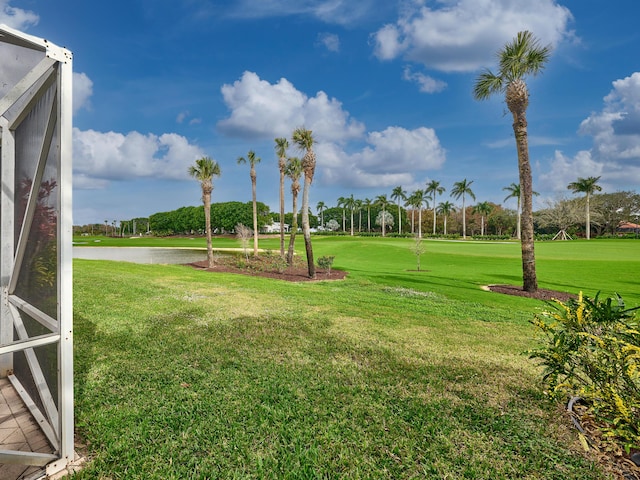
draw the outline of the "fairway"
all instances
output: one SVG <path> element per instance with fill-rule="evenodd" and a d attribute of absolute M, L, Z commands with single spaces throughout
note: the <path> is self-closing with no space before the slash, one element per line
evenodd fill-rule
<path fill-rule="evenodd" d="M 335 256 L 334 267 L 350 271 L 347 280 L 337 282 L 295 283 L 241 275 L 205 272 L 178 265 L 140 265 L 122 262 L 75 260 L 76 424 L 92 462 L 76 478 L 178 479 L 235 478 L 505 478 L 608 478 L 581 455 L 579 442 L 567 419 L 542 394 L 537 366 L 522 353 L 536 345 L 530 318 L 545 306 L 544 302 L 482 291 L 481 284 L 520 282 L 519 244 L 429 241 L 421 263 L 425 271 L 416 271 L 411 239 L 342 237 L 314 237 L 314 254 Z M 621 292 L 630 305 L 638 304 L 637 283 L 632 273 L 640 267 L 636 242 L 593 241 L 537 244 L 540 286 L 573 292 Z M 261 241 L 260 247 L 277 249 L 277 237 Z M 215 240 L 214 247 L 238 246 L 232 239 Z"/>

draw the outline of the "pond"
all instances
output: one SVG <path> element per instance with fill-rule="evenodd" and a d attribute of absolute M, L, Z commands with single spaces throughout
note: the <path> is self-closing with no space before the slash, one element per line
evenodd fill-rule
<path fill-rule="evenodd" d="M 122 261 L 145 264 L 183 264 L 201 261 L 205 261 L 207 257 L 206 249 L 178 248 L 146 247 L 81 247 L 73 246 L 73 258 L 96 260 L 103 260 Z"/>

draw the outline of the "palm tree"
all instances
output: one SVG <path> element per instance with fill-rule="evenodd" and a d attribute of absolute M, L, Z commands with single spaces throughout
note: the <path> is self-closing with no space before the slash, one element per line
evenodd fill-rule
<path fill-rule="evenodd" d="M 293 132 L 293 141 L 300 149 L 305 151 L 302 163 L 305 180 L 304 181 L 302 208 L 303 235 L 305 242 L 305 247 L 307 259 L 309 278 L 315 278 L 315 265 L 313 259 L 313 253 L 310 234 L 309 213 L 309 192 L 315 171 L 316 161 L 316 157 L 313 149 L 314 139 L 311 130 L 300 127 Z"/>
<path fill-rule="evenodd" d="M 521 193 L 520 185 L 512 182 L 509 186 L 502 188 L 510 194 L 505 197 L 504 202 L 511 198 L 517 198 L 517 215 L 516 236 L 519 241 L 521 238 L 521 206 L 520 201 Z"/>
<path fill-rule="evenodd" d="M 344 202 L 345 207 L 349 209 L 350 211 L 350 235 L 354 237 L 354 211 L 356 207 L 356 201 L 352 193 L 351 196 L 345 199 L 345 204 Z"/>
<path fill-rule="evenodd" d="M 362 214 L 363 202 L 360 198 L 355 201 L 355 206 L 357 213 L 358 211 L 359 219 L 358 232 L 360 233 L 361 232 L 362 220 Z"/>
<path fill-rule="evenodd" d="M 295 240 L 298 228 L 298 216 L 297 201 L 300 190 L 300 177 L 302 174 L 302 163 L 300 159 L 296 157 L 292 157 L 288 159 L 285 168 L 285 174 L 291 181 L 292 203 L 293 214 L 291 230 L 287 254 L 287 263 L 292 266 L 294 253 Z"/>
<path fill-rule="evenodd" d="M 398 233 L 400 234 L 402 233 L 401 222 L 401 209 L 400 200 L 406 200 L 406 191 L 403 190 L 401 186 L 398 186 L 393 189 L 391 196 L 391 199 L 397 200 L 398 214 Z"/>
<path fill-rule="evenodd" d="M 385 220 L 386 208 L 389 204 L 389 201 L 386 195 L 378 195 L 380 196 L 376 197 L 375 204 L 381 207 L 382 209 L 382 235 L 384 238 L 386 230 Z"/>
<path fill-rule="evenodd" d="M 316 210 L 317 210 L 321 218 L 321 225 L 324 229 L 324 221 L 323 212 L 326 208 L 325 202 L 321 201 L 319 201 L 316 206 Z"/>
<path fill-rule="evenodd" d="M 462 196 L 462 212 L 463 234 L 463 239 L 466 239 L 466 217 L 465 200 L 465 196 L 468 195 L 475 201 L 475 195 L 469 186 L 474 182 L 472 181 L 468 182 L 466 178 L 459 182 L 455 182 L 451 194 L 454 198 L 458 199 Z"/>
<path fill-rule="evenodd" d="M 286 151 L 289 146 L 288 139 L 280 137 L 275 139 L 275 146 L 276 154 L 278 157 L 278 164 L 280 175 L 280 219 L 280 256 L 284 258 L 285 252 L 284 218 L 285 216 L 285 172 L 287 160 L 286 155 Z"/>
<path fill-rule="evenodd" d="M 515 183 L 510 183 L 512 184 L 502 189 L 510 194 L 502 201 L 506 201 L 510 198 L 517 198 L 517 218 L 516 235 L 518 240 L 522 239 L 521 238 L 521 204 L 520 200 L 521 196 L 521 192 L 520 185 Z M 532 191 L 532 195 L 539 195 L 539 193 L 535 191 Z"/>
<path fill-rule="evenodd" d="M 367 232 L 371 232 L 371 213 L 370 211 L 373 204 L 372 200 L 368 198 L 365 198 L 362 203 L 363 206 L 367 208 Z"/>
<path fill-rule="evenodd" d="M 602 189 L 597 183 L 601 177 L 596 177 L 578 178 L 577 182 L 572 182 L 566 187 L 574 193 L 585 193 L 586 203 L 586 239 L 590 240 L 590 196 L 596 191 L 601 191 Z"/>
<path fill-rule="evenodd" d="M 257 157 L 254 151 L 250 150 L 246 159 L 243 157 L 238 157 L 237 162 L 239 164 L 250 163 L 250 177 L 252 185 L 252 193 L 253 215 L 254 245 L 253 252 L 254 256 L 258 256 L 258 235 L 257 212 L 256 187 L 256 176 L 255 165 L 261 161 L 260 157 Z"/>
<path fill-rule="evenodd" d="M 346 230 L 346 215 L 345 211 L 347 199 L 345 199 L 347 198 L 342 196 L 337 199 L 336 204 L 337 208 L 341 208 L 342 210 L 342 231 L 345 232 Z"/>
<path fill-rule="evenodd" d="M 423 207 L 428 208 L 428 196 L 425 190 L 417 190 L 413 193 L 414 201 L 414 205 L 418 210 L 418 238 L 422 238 L 422 211 Z"/>
<path fill-rule="evenodd" d="M 411 195 L 410 194 L 405 202 L 405 206 L 410 207 L 411 209 L 411 233 L 413 234 L 415 230 L 414 223 L 415 225 L 415 210 L 417 207 L 418 202 L 417 195 L 418 191 L 414 191 Z"/>
<path fill-rule="evenodd" d="M 536 75 L 542 71 L 549 58 L 551 51 L 551 46 L 540 47 L 539 42 L 530 31 L 522 31 L 498 53 L 499 63 L 499 72 L 495 74 L 488 70 L 482 73 L 476 81 L 474 88 L 474 97 L 479 100 L 487 99 L 495 93 L 504 93 L 507 106 L 513 117 L 513 127 L 517 149 L 522 205 L 522 220 L 521 243 L 523 274 L 523 290 L 530 292 L 536 291 L 538 287 L 537 282 L 535 260 L 532 198 L 533 194 L 531 168 L 529 158 L 526 111 L 528 106 L 529 95 L 525 77 L 529 75 Z"/>
<path fill-rule="evenodd" d="M 436 196 L 444 193 L 445 189 L 438 181 L 433 180 L 427 184 L 426 194 L 431 194 L 430 200 L 431 199 L 433 207 L 433 234 L 436 235 Z"/>
<path fill-rule="evenodd" d="M 449 214 L 455 212 L 455 207 L 450 201 L 446 201 L 440 203 L 437 208 L 439 214 L 444 216 L 444 235 L 447 236 L 447 221 Z"/>
<path fill-rule="evenodd" d="M 204 157 L 196 160 L 195 166 L 189 167 L 188 171 L 189 175 L 199 181 L 201 185 L 202 195 L 202 199 L 204 207 L 205 221 L 205 228 L 207 243 L 207 257 L 209 269 L 214 266 L 212 243 L 211 224 L 211 194 L 213 190 L 213 176 L 218 177 L 221 173 L 219 164 L 209 157 Z"/>
<path fill-rule="evenodd" d="M 472 213 L 477 213 L 481 215 L 481 236 L 485 235 L 484 234 L 484 227 L 485 223 L 484 221 L 485 215 L 487 216 L 493 211 L 493 206 L 489 202 L 485 201 L 480 203 L 473 207 Z"/>

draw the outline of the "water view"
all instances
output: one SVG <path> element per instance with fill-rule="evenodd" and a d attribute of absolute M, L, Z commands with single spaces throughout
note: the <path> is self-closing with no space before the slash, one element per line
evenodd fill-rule
<path fill-rule="evenodd" d="M 206 249 L 174 248 L 144 247 L 79 247 L 73 246 L 73 257 L 80 259 L 121 261 L 145 264 L 182 264 L 202 261 L 206 260 L 207 256 Z"/>

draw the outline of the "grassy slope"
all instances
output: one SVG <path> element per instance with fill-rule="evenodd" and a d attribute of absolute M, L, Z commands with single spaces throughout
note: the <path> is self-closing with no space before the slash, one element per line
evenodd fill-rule
<path fill-rule="evenodd" d="M 317 238 L 314 245 L 317 255 L 336 255 L 335 266 L 351 271 L 348 281 L 295 284 L 227 274 L 212 274 L 182 267 L 90 261 L 75 261 L 75 289 L 77 424 L 94 459 L 78 478 L 470 478 L 603 478 L 594 467 L 566 448 L 574 441 L 552 407 L 544 401 L 536 383 L 536 367 L 521 353 L 533 345 L 528 320 L 541 303 L 483 292 L 476 285 L 518 281 L 519 246 L 430 242 L 422 263 L 430 272 L 408 272 L 416 263 L 408 248 L 412 240 L 392 239 Z M 539 270 L 550 279 L 543 285 L 567 290 L 620 291 L 635 278 L 603 274 L 624 266 L 603 251 L 610 247 L 591 243 L 539 244 Z M 638 251 L 624 251 L 631 268 L 638 267 Z M 598 251 L 587 263 L 580 259 L 593 250 Z M 619 241 L 621 249 L 633 244 Z M 583 287 L 580 279 L 593 279 Z"/>

